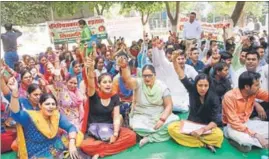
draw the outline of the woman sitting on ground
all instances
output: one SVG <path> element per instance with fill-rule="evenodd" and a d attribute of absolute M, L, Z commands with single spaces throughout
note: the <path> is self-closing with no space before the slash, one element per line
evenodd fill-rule
<path fill-rule="evenodd" d="M 10 109 L 12 112 L 12 118 L 19 124 L 17 125 L 18 149 L 19 158 L 62 158 L 70 156 L 71 159 L 78 158 L 80 155 L 77 150 L 77 148 L 81 143 L 83 137 L 82 133 L 78 133 L 74 125 L 70 124 L 66 118 L 66 117 L 60 114 L 57 109 L 57 104 L 56 100 L 54 96 L 50 94 L 43 94 L 40 98 L 39 102 L 39 106 L 40 110 L 36 111 L 26 110 L 20 109 L 19 102 L 18 83 L 14 77 L 8 84 L 9 87 L 12 92 L 11 98 Z M 68 139 L 66 135 L 60 136 L 57 135 L 60 128 L 64 130 L 70 134 Z M 70 151 L 65 151 L 68 149 Z"/>
<path fill-rule="evenodd" d="M 119 95 L 120 99 L 120 112 L 124 119 L 124 126 L 128 126 L 129 121 L 128 116 L 133 99 L 133 90 L 126 87 L 126 83 L 123 80 L 121 70 L 120 70 L 118 75 L 114 77 L 113 82 L 113 91 L 114 91 Z M 120 58 L 121 57 L 126 59 L 127 61 L 128 57 L 127 54 L 126 54 L 122 52 L 118 54 L 118 58 Z M 131 67 L 130 65 L 130 61 L 129 64 L 130 68 Z M 134 76 L 137 74 L 133 75 Z"/>
<path fill-rule="evenodd" d="M 172 114 L 172 102 L 170 92 L 166 85 L 162 82 L 156 79 L 155 70 L 152 65 L 145 65 L 142 70 L 142 78 L 136 78 L 132 77 L 129 69 L 127 60 L 123 58 L 119 58 L 118 64 L 119 64 L 121 71 L 123 80 L 128 88 L 135 90 L 134 101 L 132 105 L 132 110 L 130 114 L 130 127 L 139 135 L 144 138 L 140 141 L 140 147 L 148 143 L 168 141 L 170 137 L 167 131 L 167 126 L 170 122 L 178 120 L 178 116 Z"/>
<path fill-rule="evenodd" d="M 221 123 L 221 117 L 220 113 L 221 105 L 218 96 L 210 90 L 210 84 L 208 76 L 205 74 L 199 74 L 196 76 L 194 84 L 190 82 L 185 74 L 183 69 L 179 65 L 177 59 L 180 54 L 185 54 L 181 51 L 176 51 L 173 55 L 173 63 L 175 70 L 179 77 L 182 83 L 188 91 L 189 93 L 190 107 L 190 111 L 189 116 L 187 120 L 199 124 L 203 124 L 204 126 L 197 130 L 190 132 L 190 134 L 183 132 L 181 132 L 184 122 L 185 121 L 175 122 L 169 125 L 168 131 L 172 138 L 178 143 L 185 146 L 192 147 L 205 147 L 209 148 L 212 152 L 216 151 L 214 147 L 220 148 L 223 141 L 223 132 L 216 126 Z M 212 133 L 207 133 L 210 131 Z"/>
<path fill-rule="evenodd" d="M 85 65 L 88 80 L 86 85 L 87 89 L 87 94 L 89 98 L 89 103 L 88 110 L 85 109 L 85 115 L 84 120 L 86 120 L 88 125 L 87 133 L 90 137 L 82 142 L 81 149 L 86 153 L 91 156 L 95 159 L 99 157 L 99 156 L 104 157 L 104 156 L 116 154 L 136 144 L 136 134 L 132 131 L 126 128 L 121 127 L 121 122 L 122 118 L 120 115 L 120 110 L 119 106 L 120 102 L 119 97 L 116 93 L 112 91 L 112 80 L 111 76 L 107 73 L 101 74 L 98 78 L 98 89 L 95 84 L 94 64 L 93 55 L 91 55 L 85 59 L 87 59 Z"/>
<path fill-rule="evenodd" d="M 66 83 L 63 82 L 59 70 L 55 70 L 53 78 L 53 83 L 52 85 L 48 85 L 46 89 L 48 93 L 52 93 L 56 98 L 57 99 L 57 103 L 59 103 L 59 109 L 61 113 L 65 115 L 72 124 L 75 125 L 78 130 L 81 130 L 81 127 L 84 115 L 84 109 L 83 105 L 85 100 L 85 97 L 80 91 L 77 87 L 77 76 L 73 76 L 69 75 L 66 80 Z"/>

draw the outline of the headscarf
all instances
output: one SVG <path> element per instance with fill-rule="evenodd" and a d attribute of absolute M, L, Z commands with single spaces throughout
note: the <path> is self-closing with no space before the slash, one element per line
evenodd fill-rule
<path fill-rule="evenodd" d="M 40 66 L 39 71 L 40 73 L 44 75 L 45 73 L 45 66 L 44 65 L 40 63 L 39 66 Z M 43 57 L 47 57 L 44 55 L 46 54 L 42 52 L 42 54 L 41 52 L 38 58 L 39 62 L 40 62 L 40 61 Z"/>

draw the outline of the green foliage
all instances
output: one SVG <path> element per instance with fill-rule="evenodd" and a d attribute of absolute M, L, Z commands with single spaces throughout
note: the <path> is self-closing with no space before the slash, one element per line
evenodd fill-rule
<path fill-rule="evenodd" d="M 118 3 L 119 2 L 115 2 L 101 1 L 96 1 L 94 2 L 88 2 L 92 5 L 93 5 L 98 15 L 103 15 L 104 11 L 108 11 L 113 4 Z"/>
<path fill-rule="evenodd" d="M 145 25 L 148 21 L 149 16 L 153 13 L 160 11 L 164 8 L 164 4 L 161 2 L 157 2 L 139 1 L 134 2 L 130 1 L 123 1 L 125 2 L 120 2 L 121 4 L 121 9 L 120 13 L 122 14 L 126 13 L 130 13 L 132 10 L 139 11 L 141 15 L 141 20 L 143 25 Z"/>
<path fill-rule="evenodd" d="M 43 21 L 48 21 L 51 20 L 51 16 L 52 14 L 51 9 L 59 16 L 74 15 L 74 13 L 78 11 L 83 5 L 87 5 L 87 2 L 76 2 L 62 1 L 64 2 L 58 1 L 46 1 L 48 2 L 40 1 L 28 1 L 30 2 L 24 1 L 26 2 L 20 1 L 4 1 L 6 2 L 1 2 L 1 24 L 4 24 L 8 22 L 18 25 L 23 25 L 30 24 L 42 21 L 42 20 L 39 19 L 43 19 Z"/>
<path fill-rule="evenodd" d="M 208 3 L 212 5 L 212 13 L 213 13 L 217 16 L 223 16 L 227 15 L 231 16 L 231 15 L 236 4 L 236 2 L 210 2 Z M 248 15 L 251 14 L 255 16 L 256 17 L 260 17 L 262 14 L 262 9 L 266 2 L 259 2 L 247 1 L 243 10 L 243 13 Z"/>
<path fill-rule="evenodd" d="M 50 13 L 47 8 L 45 3 L 43 2 L 1 2 L 1 21 L 2 25 L 4 23 L 10 22 L 14 24 L 22 25 L 30 23 L 32 20 L 33 19 L 40 18 L 45 18 L 45 20 L 48 16 L 48 13 Z"/>

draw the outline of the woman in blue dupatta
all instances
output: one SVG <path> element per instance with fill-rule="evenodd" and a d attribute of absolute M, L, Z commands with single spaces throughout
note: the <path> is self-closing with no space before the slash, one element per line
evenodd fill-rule
<path fill-rule="evenodd" d="M 79 154 L 77 148 L 81 143 L 83 139 L 83 135 L 76 129 L 74 125 L 70 124 L 64 115 L 61 115 L 57 109 L 57 104 L 56 100 L 54 96 L 50 94 L 42 94 L 39 101 L 39 106 L 40 110 L 38 111 L 24 110 L 20 109 L 19 102 L 18 84 L 14 76 L 10 82 L 9 80 L 8 86 L 12 92 L 11 97 L 10 109 L 12 113 L 12 117 L 17 123 L 17 133 L 19 149 L 18 150 L 18 154 L 20 159 L 33 158 L 67 158 L 68 156 L 72 159 L 79 158 Z M 64 130 L 68 133 L 69 138 L 65 136 L 58 136 L 59 127 Z"/>
<path fill-rule="evenodd" d="M 82 81 L 82 77 L 81 66 L 79 62 L 77 61 L 72 61 L 69 68 L 69 75 L 72 76 L 76 76 L 77 78 L 78 88 L 81 81 Z"/>

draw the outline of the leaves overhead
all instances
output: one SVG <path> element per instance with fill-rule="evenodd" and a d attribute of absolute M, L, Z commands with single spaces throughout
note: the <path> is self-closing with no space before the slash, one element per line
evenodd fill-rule
<path fill-rule="evenodd" d="M 148 21 L 149 16 L 153 13 L 162 11 L 163 5 L 163 3 L 161 2 L 157 2 L 139 1 L 135 2 L 129 1 L 124 1 L 126 2 L 121 2 L 121 12 L 119 13 L 130 13 L 132 10 L 139 11 L 139 12 L 141 15 L 142 24 L 145 25 Z"/>
<path fill-rule="evenodd" d="M 35 23 L 42 21 L 44 22 L 47 21 L 51 20 L 52 14 L 51 10 L 52 11 L 59 16 L 74 15 L 74 13 L 78 11 L 83 5 L 89 5 L 89 3 L 85 2 L 75 2 L 63 1 L 65 2 L 57 1 L 53 1 L 55 2 L 49 1 L 46 2 L 42 1 L 31 1 L 27 2 L 19 1 L 16 2 L 12 1 L 4 1 L 6 2 L 1 2 L 1 23 L 4 24 L 8 22 L 11 23 L 18 25 L 23 25 Z"/>

